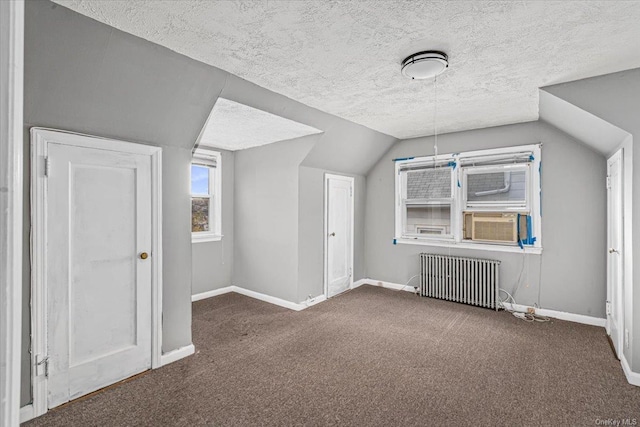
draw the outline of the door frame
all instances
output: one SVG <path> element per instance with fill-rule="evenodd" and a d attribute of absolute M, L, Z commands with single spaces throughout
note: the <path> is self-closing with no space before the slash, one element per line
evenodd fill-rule
<path fill-rule="evenodd" d="M 19 424 L 21 388 L 22 297 L 23 201 L 23 150 L 24 144 L 23 131 L 24 9 L 24 0 L 0 2 L 0 164 L 0 181 L 4 187 L 0 201 L 0 233 L 4 237 L 0 247 L 0 425 L 14 426 Z"/>
<path fill-rule="evenodd" d="M 48 412 L 48 389 L 47 378 L 37 366 L 47 355 L 47 308 L 46 255 L 47 231 L 46 220 L 47 204 L 46 159 L 48 155 L 48 143 L 55 143 L 72 146 L 135 154 L 149 155 L 151 159 L 151 179 L 152 241 L 151 250 L 152 256 L 151 311 L 152 315 L 151 328 L 151 368 L 155 369 L 161 366 L 162 326 L 162 149 L 158 147 L 86 135 L 51 129 L 34 127 L 30 129 L 31 141 L 31 254 L 32 260 L 31 289 L 31 378 L 34 418 Z"/>
<path fill-rule="evenodd" d="M 626 278 L 625 269 L 625 255 L 626 249 L 625 228 L 625 183 L 624 148 L 619 148 L 614 153 L 607 157 L 607 251 L 611 246 L 611 237 L 610 232 L 612 223 L 612 219 L 610 213 L 611 203 L 611 189 L 609 183 L 609 162 L 616 157 L 618 157 L 619 167 L 618 173 L 621 186 L 620 190 L 620 215 L 618 219 L 622 231 L 618 250 L 622 251 L 622 254 L 618 254 L 620 261 L 620 272 L 618 298 L 616 298 L 617 306 L 612 308 L 616 318 L 617 330 L 616 336 L 612 336 L 608 310 L 605 314 L 606 318 L 606 332 L 617 345 L 616 347 L 620 353 L 616 356 L 621 359 L 624 351 L 624 340 L 623 336 L 624 324 L 624 306 L 623 302 Z M 611 303 L 609 298 L 610 292 L 615 292 L 611 279 L 610 273 L 611 269 L 611 254 L 607 252 L 607 291 L 606 295 L 608 308 Z"/>
<path fill-rule="evenodd" d="M 349 285 L 349 289 L 353 288 L 354 279 L 353 274 L 354 262 L 355 230 L 355 178 L 351 176 L 333 174 L 329 173 L 324 173 L 324 214 L 323 223 L 324 235 L 323 239 L 324 245 L 324 281 L 324 295 L 329 299 L 328 290 L 328 234 L 328 221 L 329 207 L 328 203 L 329 189 L 329 180 L 334 179 L 349 182 L 351 190 L 351 240 L 350 261 L 351 273 Z"/>

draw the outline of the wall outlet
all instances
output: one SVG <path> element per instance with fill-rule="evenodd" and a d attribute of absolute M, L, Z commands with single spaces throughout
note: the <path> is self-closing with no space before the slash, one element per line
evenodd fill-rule
<path fill-rule="evenodd" d="M 629 330 L 627 329 L 625 329 L 625 348 L 629 349 Z"/>
<path fill-rule="evenodd" d="M 527 310 L 528 315 L 529 314 L 533 314 L 531 315 L 535 314 L 535 308 L 531 307 L 528 307 Z"/>

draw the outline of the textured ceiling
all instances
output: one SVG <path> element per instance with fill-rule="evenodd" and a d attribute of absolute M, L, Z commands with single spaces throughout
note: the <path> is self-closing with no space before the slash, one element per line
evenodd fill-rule
<path fill-rule="evenodd" d="M 198 144 L 232 151 L 264 145 L 279 141 L 288 140 L 322 132 L 312 127 L 238 103 L 222 98 L 218 98 L 200 137 Z"/>
<path fill-rule="evenodd" d="M 434 100 L 432 82 L 407 80 L 400 75 L 399 64 L 408 54 L 427 49 L 445 50 L 450 56 L 450 68 L 438 80 L 437 132 L 455 131 L 538 119 L 538 87 L 633 68 L 640 67 L 640 2 L 606 1 L 516 1 L 484 2 L 376 1 L 261 1 L 55 0 L 60 4 L 105 23 L 222 69 L 308 105 L 399 138 L 433 134 Z"/>

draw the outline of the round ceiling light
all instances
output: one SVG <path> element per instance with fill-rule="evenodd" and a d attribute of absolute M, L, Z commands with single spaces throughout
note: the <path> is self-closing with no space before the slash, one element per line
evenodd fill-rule
<path fill-rule="evenodd" d="M 413 79 L 426 79 L 434 77 L 444 72 L 448 65 L 448 55 L 439 51 L 423 51 L 411 55 L 401 62 L 401 71 L 404 76 Z"/>

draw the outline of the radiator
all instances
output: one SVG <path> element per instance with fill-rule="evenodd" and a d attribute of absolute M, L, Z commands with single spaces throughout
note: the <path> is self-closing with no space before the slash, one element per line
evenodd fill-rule
<path fill-rule="evenodd" d="M 421 265 L 421 296 L 430 297 L 498 310 L 499 270 L 500 261 L 494 260 L 459 257 L 429 254 L 422 253 L 420 257 Z"/>

